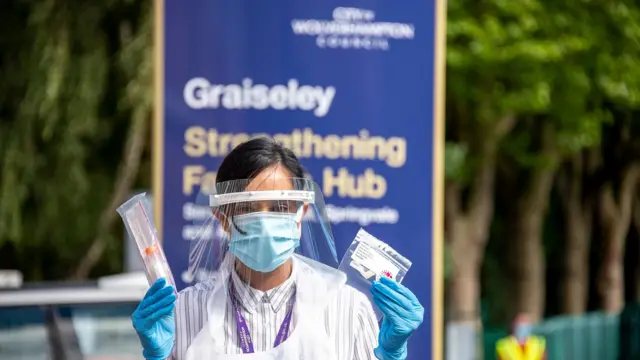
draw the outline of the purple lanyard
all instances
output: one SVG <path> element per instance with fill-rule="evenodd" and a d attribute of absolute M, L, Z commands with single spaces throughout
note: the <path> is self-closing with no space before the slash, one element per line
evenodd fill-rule
<path fill-rule="evenodd" d="M 254 353 L 254 347 L 247 323 L 238 308 L 237 301 L 235 294 L 235 289 L 232 289 L 231 294 L 233 308 L 235 315 L 239 340 L 243 353 Z M 293 295 L 293 300 L 290 305 L 274 342 L 274 349 L 288 338 L 292 315 L 293 306 L 295 302 L 295 291 Z"/>

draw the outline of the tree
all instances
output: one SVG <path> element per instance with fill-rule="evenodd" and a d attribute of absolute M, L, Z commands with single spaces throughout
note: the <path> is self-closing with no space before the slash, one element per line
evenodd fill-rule
<path fill-rule="evenodd" d="M 621 311 L 624 305 L 624 256 L 625 242 L 632 220 L 634 195 L 640 187 L 640 144 L 630 135 L 640 133 L 637 121 L 618 117 L 615 124 L 610 128 L 610 136 L 605 147 L 605 163 L 603 183 L 598 194 L 599 208 L 599 218 L 603 232 L 602 236 L 603 241 L 601 265 L 598 274 L 598 290 L 601 297 L 603 310 L 613 313 Z M 632 127 L 636 127 L 636 131 L 632 131 Z"/>
<path fill-rule="evenodd" d="M 598 162 L 591 154 L 584 163 L 582 153 L 597 150 L 602 136 L 602 127 L 611 121 L 610 109 L 606 104 L 612 101 L 624 103 L 625 108 L 634 107 L 638 97 L 635 76 L 628 75 L 637 73 L 637 65 L 626 58 L 637 51 L 638 31 L 636 5 L 574 2 L 544 2 L 545 12 L 550 15 L 538 21 L 541 30 L 535 36 L 556 39 L 548 49 L 553 60 L 544 65 L 544 73 L 538 78 L 550 88 L 549 106 L 537 114 L 536 119 L 546 125 L 529 122 L 528 126 L 521 126 L 509 140 L 511 144 L 506 155 L 516 160 L 516 169 L 523 169 L 528 177 L 515 176 L 516 184 L 526 184 L 513 211 L 515 274 L 519 279 L 516 283 L 517 310 L 529 312 L 536 318 L 542 315 L 543 296 L 539 293 L 545 288 L 542 279 L 544 272 L 540 270 L 544 258 L 540 244 L 542 221 L 556 166 L 568 160 L 574 169 L 572 182 L 566 179 L 567 168 L 560 171 L 560 183 L 564 197 L 567 227 L 565 286 L 565 310 L 575 313 L 583 311 L 586 303 L 586 269 L 584 265 L 588 252 L 588 235 L 583 234 L 589 214 L 589 205 L 593 200 L 583 194 L 581 187 L 587 186 L 587 191 L 595 190 L 590 183 L 580 183 L 592 175 Z M 577 204 L 587 205 L 580 212 L 576 211 Z"/>
<path fill-rule="evenodd" d="M 446 225 L 453 266 L 450 281 L 452 307 L 451 312 L 455 320 L 472 321 L 478 319 L 479 314 L 478 307 L 480 291 L 479 272 L 492 218 L 493 207 L 496 158 L 500 141 L 510 130 L 515 120 L 513 114 L 507 109 L 500 109 L 492 100 L 495 95 L 492 91 L 493 85 L 499 82 L 495 69 L 491 71 L 493 64 L 470 50 L 468 45 L 475 40 L 492 43 L 483 24 L 475 19 L 475 11 L 470 1 L 460 0 L 449 3 L 447 68 L 448 76 L 447 133 L 452 142 L 448 142 L 445 163 L 447 168 L 446 195 Z M 477 87 L 466 86 L 474 82 L 478 83 Z M 488 70 L 484 74 L 477 70 Z"/>
<path fill-rule="evenodd" d="M 636 139 L 640 131 L 640 124 L 636 119 L 640 105 L 640 64 L 636 61 L 640 55 L 640 49 L 637 45 L 640 41 L 640 6 L 635 2 L 629 0 L 605 4 L 602 14 L 606 17 L 603 22 L 607 27 L 607 38 L 613 41 L 603 41 L 601 51 L 597 58 L 597 70 L 596 77 L 599 88 L 615 118 L 614 124 L 608 128 L 609 136 L 603 150 L 605 168 L 602 185 L 599 194 L 599 215 L 603 231 L 603 256 L 598 274 L 598 286 L 604 310 L 615 313 L 622 309 L 624 298 L 623 260 L 624 246 L 632 215 L 632 199 L 640 181 L 640 142 Z"/>
<path fill-rule="evenodd" d="M 514 205 L 513 233 L 517 261 L 515 268 L 519 280 L 516 284 L 516 308 L 538 318 L 542 315 L 544 290 L 544 258 L 540 247 L 541 229 L 548 199 L 560 157 L 569 149 L 579 149 L 584 146 L 576 134 L 600 118 L 584 115 L 586 103 L 581 96 L 590 90 L 585 69 L 571 65 L 594 41 L 585 34 L 587 27 L 575 27 L 572 18 L 574 9 L 549 1 L 457 1 L 449 3 L 448 54 L 448 134 L 451 141 L 449 148 L 457 146 L 468 153 L 461 171 L 450 171 L 447 183 L 447 222 L 454 266 L 452 281 L 453 302 L 461 313 L 473 313 L 478 300 L 478 273 L 492 218 L 497 158 L 500 153 L 506 154 L 515 166 L 514 176 L 520 197 Z M 577 114 L 565 119 L 567 103 Z M 587 125 L 579 125 L 583 120 L 589 120 Z M 523 181 L 522 166 L 526 174 Z M 586 140 L 593 141 L 593 135 Z"/>
<path fill-rule="evenodd" d="M 141 81 L 132 81 L 145 69 L 140 66 L 139 56 L 132 56 L 129 43 L 135 41 L 142 13 L 151 11 L 149 3 L 123 0 L 90 2 L 68 1 L 12 2 L 6 3 L 0 22 L 5 34 L 11 34 L 3 41 L 0 61 L 7 72 L 0 87 L 0 157 L 3 161 L 0 176 L 0 248 L 11 250 L 27 280 L 38 280 L 64 277 L 75 267 L 99 229 L 95 225 L 109 202 L 115 171 L 123 156 L 122 151 L 130 118 L 139 117 L 142 109 L 148 112 L 148 102 L 132 97 L 132 93 L 149 94 L 151 90 Z M 112 227 L 100 229 L 109 244 L 117 243 Z M 130 39 L 123 36 L 128 24 L 134 30 Z M 142 45 L 147 52 L 150 43 Z"/>
<path fill-rule="evenodd" d="M 148 134 L 148 125 L 153 106 L 152 89 L 153 68 L 152 53 L 150 47 L 152 40 L 151 33 L 152 11 L 143 11 L 140 20 L 133 23 L 128 19 L 123 19 L 120 34 L 122 47 L 118 59 L 121 67 L 130 81 L 126 88 L 122 106 L 132 109 L 130 126 L 123 151 L 123 157 L 115 181 L 115 185 L 110 199 L 100 215 L 98 224 L 97 233 L 86 255 L 80 262 L 72 276 L 77 279 L 85 279 L 104 253 L 108 239 L 105 235 L 113 225 L 116 218 L 116 208 L 124 202 L 134 183 L 138 174 Z"/>

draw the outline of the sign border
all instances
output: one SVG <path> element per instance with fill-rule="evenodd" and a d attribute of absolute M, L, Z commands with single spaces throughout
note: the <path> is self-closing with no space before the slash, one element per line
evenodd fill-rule
<path fill-rule="evenodd" d="M 152 147 L 153 151 L 152 156 L 152 186 L 155 223 L 160 241 L 162 241 L 163 221 L 162 223 L 163 205 L 163 196 L 164 184 L 163 180 L 164 172 L 164 120 L 164 31 L 164 8 L 165 0 L 156 0 L 154 3 L 154 26 L 153 30 L 154 46 L 154 77 L 153 81 L 154 89 L 154 110 L 152 136 Z"/>
<path fill-rule="evenodd" d="M 444 162 L 445 140 L 445 104 L 446 82 L 446 42 L 447 20 L 447 0 L 435 0 L 435 16 L 434 77 L 433 122 L 433 157 L 432 230 L 432 322 L 431 326 L 432 332 L 432 360 L 442 360 L 444 356 L 444 338 L 443 334 L 444 322 L 444 208 Z"/>
<path fill-rule="evenodd" d="M 443 252 L 444 234 L 444 161 L 445 121 L 446 45 L 447 4 L 446 0 L 435 0 L 434 53 L 435 57 L 434 61 L 433 138 L 432 144 L 433 148 L 432 211 L 432 259 L 431 320 L 431 334 L 432 360 L 443 360 L 444 294 Z M 164 150 L 164 39 L 164 10 L 165 0 L 155 0 L 154 5 L 154 97 L 153 138 L 152 155 L 153 169 L 152 190 L 155 222 L 159 237 L 162 242 L 163 221 L 162 223 L 164 186 L 163 178 Z"/>

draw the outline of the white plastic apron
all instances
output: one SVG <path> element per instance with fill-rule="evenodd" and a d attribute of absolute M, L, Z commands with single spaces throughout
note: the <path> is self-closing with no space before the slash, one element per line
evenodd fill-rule
<path fill-rule="evenodd" d="M 294 307 L 295 326 L 286 340 L 278 346 L 267 351 L 247 354 L 224 354 L 224 337 L 226 324 L 224 322 L 228 293 L 226 291 L 230 273 L 221 273 L 220 280 L 215 282 L 213 292 L 208 303 L 208 320 L 187 350 L 186 360 L 289 360 L 319 360 L 338 359 L 335 350 L 335 342 L 331 341 L 326 331 L 324 319 L 325 310 L 331 300 L 338 296 L 338 291 L 344 286 L 347 276 L 338 270 L 312 260 L 297 255 L 293 258 L 295 269 L 296 301 Z"/>

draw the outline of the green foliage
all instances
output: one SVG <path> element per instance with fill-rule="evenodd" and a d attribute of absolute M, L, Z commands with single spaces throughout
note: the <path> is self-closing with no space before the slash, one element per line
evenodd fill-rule
<path fill-rule="evenodd" d="M 566 156 L 599 144 L 602 136 L 602 124 L 611 122 L 612 116 L 604 106 L 608 100 L 624 106 L 637 108 L 640 92 L 640 8 L 632 1 L 614 2 L 531 0 L 514 2 L 503 0 L 450 0 L 448 19 L 447 69 L 449 113 L 466 133 L 455 139 L 463 145 L 490 140 L 491 131 L 504 114 L 514 114 L 520 119 L 515 133 L 506 140 L 504 151 L 521 166 L 534 167 L 558 162 Z M 558 159 L 538 159 L 540 126 L 536 122 L 551 122 L 554 128 L 553 141 Z M 522 121 L 533 116 L 535 121 Z M 465 173 L 456 168 L 455 173 Z M 469 133 L 477 137 L 469 139 Z"/>
<path fill-rule="evenodd" d="M 640 9 L 637 2 L 628 1 L 607 2 L 604 11 L 610 20 L 608 30 L 610 43 L 605 46 L 608 51 L 598 54 L 598 75 L 597 79 L 600 89 L 606 94 L 607 98 L 622 106 L 637 109 L 640 104 L 640 65 L 637 60 L 640 55 Z"/>
<path fill-rule="evenodd" d="M 464 182 L 468 180 L 468 173 L 466 164 L 468 153 L 467 149 L 465 145 L 452 142 L 447 142 L 445 145 L 445 178 L 449 180 L 454 180 L 460 182 Z"/>
<path fill-rule="evenodd" d="M 151 101 L 150 75 L 151 71 L 150 51 L 151 39 L 148 18 L 152 15 L 149 2 L 113 1 L 82 2 L 69 0 L 63 1 L 13 2 L 0 17 L 4 34 L 13 34 L 3 45 L 0 61 L 11 69 L 6 80 L 0 84 L 0 155 L 2 165 L 0 176 L 0 249 L 12 245 L 23 269 L 39 268 L 39 257 L 32 254 L 34 247 L 53 250 L 49 255 L 58 266 L 48 267 L 48 274 L 33 274 L 33 278 L 65 276 L 86 250 L 96 233 L 96 224 L 111 194 L 120 158 L 125 133 L 132 115 L 143 109 L 147 112 Z"/>
<path fill-rule="evenodd" d="M 555 30 L 554 21 L 547 16 L 548 9 L 540 1 L 528 1 L 513 3 L 502 1 L 478 1 L 454 0 L 449 2 L 448 45 L 448 76 L 451 93 L 456 99 L 471 101 L 478 103 L 488 101 L 490 110 L 485 112 L 485 120 L 489 121 L 507 113 L 520 113 L 541 112 L 550 108 L 554 72 L 553 67 L 566 58 L 583 51 L 590 46 L 590 39 L 583 38 L 576 34 Z"/>

